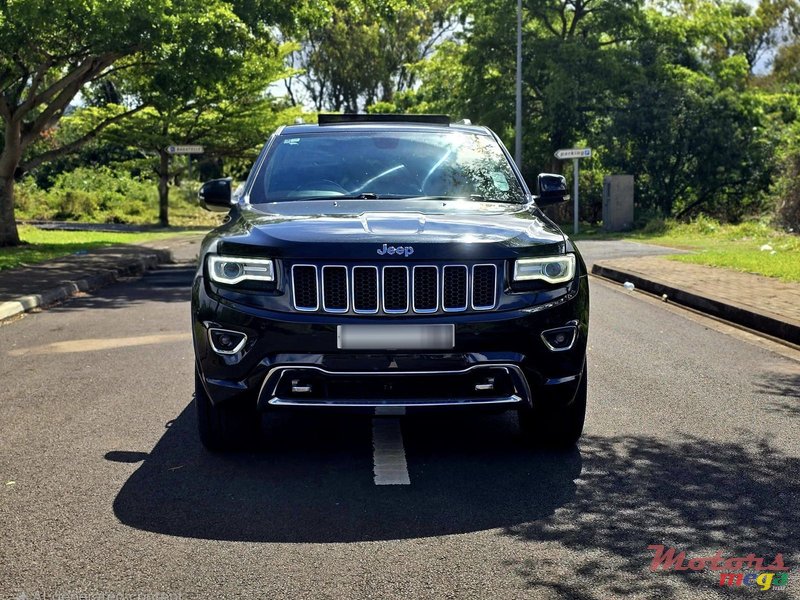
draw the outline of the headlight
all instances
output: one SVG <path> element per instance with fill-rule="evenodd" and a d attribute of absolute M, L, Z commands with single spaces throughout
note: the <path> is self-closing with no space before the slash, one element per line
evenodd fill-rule
<path fill-rule="evenodd" d="M 562 283 L 570 280 L 574 277 L 575 271 L 575 254 L 567 254 L 562 256 L 554 257 L 518 259 L 515 263 L 513 277 L 514 281 L 541 280 L 551 283 Z"/>
<path fill-rule="evenodd" d="M 263 259 L 209 255 L 208 262 L 208 269 L 211 280 L 219 283 L 233 285 L 245 280 L 273 282 L 275 278 L 274 264 L 271 259 Z"/>

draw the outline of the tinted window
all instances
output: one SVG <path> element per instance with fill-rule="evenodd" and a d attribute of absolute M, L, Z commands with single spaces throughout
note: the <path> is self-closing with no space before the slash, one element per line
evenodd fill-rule
<path fill-rule="evenodd" d="M 443 197 L 461 197 L 477 195 L 491 201 L 523 202 L 523 193 L 502 150 L 491 136 L 454 131 L 385 131 L 339 132 L 330 131 L 278 137 L 256 179 L 250 201 L 258 203 L 369 194 L 388 199 L 430 196 Z"/>

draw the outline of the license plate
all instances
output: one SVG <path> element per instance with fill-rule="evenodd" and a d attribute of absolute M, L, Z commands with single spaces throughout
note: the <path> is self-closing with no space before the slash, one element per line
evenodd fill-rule
<path fill-rule="evenodd" d="M 337 345 L 338 349 L 363 350 L 413 350 L 452 349 L 454 345 L 454 324 L 433 324 L 430 325 L 337 325 Z"/>

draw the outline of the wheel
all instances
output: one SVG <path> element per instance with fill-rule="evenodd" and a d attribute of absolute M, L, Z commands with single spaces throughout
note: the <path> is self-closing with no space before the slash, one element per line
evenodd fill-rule
<path fill-rule="evenodd" d="M 521 433 L 526 442 L 536 445 L 554 448 L 569 448 L 576 444 L 582 433 L 585 417 L 587 401 L 588 380 L 586 363 L 584 363 L 579 386 L 571 403 L 554 407 L 539 407 L 520 409 L 518 414 Z"/>
<path fill-rule="evenodd" d="M 248 448 L 257 438 L 260 422 L 260 415 L 256 409 L 235 405 L 213 405 L 207 394 L 200 376 L 196 370 L 195 377 L 195 389 L 194 400 L 197 413 L 199 437 L 203 445 L 209 450 L 216 452 Z"/>

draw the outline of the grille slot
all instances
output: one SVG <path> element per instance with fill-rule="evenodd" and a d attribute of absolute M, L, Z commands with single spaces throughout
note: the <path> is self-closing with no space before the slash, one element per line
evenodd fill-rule
<path fill-rule="evenodd" d="M 490 310 L 497 306 L 498 270 L 496 264 L 470 265 L 420 265 L 410 266 L 393 264 L 384 266 L 362 265 L 357 266 L 296 264 L 291 267 L 292 295 L 295 309 L 302 311 L 323 311 L 327 313 L 386 314 L 457 312 L 469 310 Z"/>
<path fill-rule="evenodd" d="M 404 266 L 392 266 L 383 268 L 383 287 L 382 291 L 383 301 L 383 308 L 386 313 L 404 313 L 408 311 L 408 268 Z"/>
<path fill-rule="evenodd" d="M 466 266 L 460 265 L 448 265 L 443 268 L 443 300 L 442 298 L 443 309 L 447 312 L 463 311 L 467 309 L 467 286 L 468 270 Z"/>
<path fill-rule="evenodd" d="M 358 266 L 353 268 L 352 272 L 353 304 L 354 311 L 358 313 L 377 313 L 379 308 L 378 285 L 378 268 L 371 266 Z"/>
<path fill-rule="evenodd" d="M 420 313 L 435 312 L 438 307 L 438 268 L 434 266 L 415 266 L 413 269 L 413 311 Z"/>
<path fill-rule="evenodd" d="M 482 264 L 473 266 L 472 273 L 472 308 L 476 310 L 487 310 L 494 307 L 496 300 L 496 266 L 492 264 Z"/>
<path fill-rule="evenodd" d="M 347 312 L 348 308 L 348 285 L 347 268 L 343 266 L 324 266 L 322 269 L 323 310 L 327 312 Z"/>
<path fill-rule="evenodd" d="M 317 277 L 317 267 L 313 265 L 294 265 L 292 268 L 293 284 L 293 291 L 295 307 L 299 310 L 308 311 L 314 311 L 319 309 L 319 303 Z"/>

